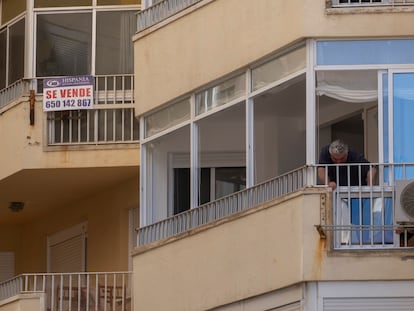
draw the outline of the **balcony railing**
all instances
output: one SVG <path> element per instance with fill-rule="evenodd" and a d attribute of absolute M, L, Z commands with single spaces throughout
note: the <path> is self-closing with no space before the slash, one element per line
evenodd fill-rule
<path fill-rule="evenodd" d="M 164 1 L 159 1 L 155 4 L 144 10 L 138 13 L 137 18 L 137 33 L 156 24 L 170 17 L 191 6 L 203 0 L 162 0 Z"/>
<path fill-rule="evenodd" d="M 139 139 L 139 125 L 134 113 L 134 75 L 113 75 L 111 76 L 95 76 L 95 84 L 94 105 L 93 109 L 63 111 L 48 112 L 48 146 L 61 145 L 98 144 L 131 143 L 137 143 Z M 42 93 L 41 80 L 38 83 L 38 92 Z"/>
<path fill-rule="evenodd" d="M 4 282 L 0 283 L 0 301 L 21 294 L 34 293 L 45 294 L 44 299 L 45 310 L 55 311 L 106 310 L 115 310 L 131 311 L 131 272 L 103 272 L 101 273 L 58 273 L 36 274 L 23 274 Z"/>
<path fill-rule="evenodd" d="M 410 224 L 398 223 L 394 220 L 395 184 L 397 180 L 414 178 L 414 163 L 394 164 L 357 164 L 322 165 L 303 167 L 268 181 L 168 218 L 161 221 L 138 229 L 138 247 L 160 240 L 165 239 L 244 210 L 260 205 L 268 201 L 302 189 L 309 186 L 324 187 L 329 185 L 320 182 L 317 173 L 320 168 L 324 168 L 327 176 L 330 166 L 339 173 L 342 166 L 350 175 L 354 171 L 360 181 L 365 168 L 376 170 L 377 174 L 371 177 L 368 183 L 373 186 L 365 185 L 363 181 L 356 183 L 349 178 L 345 178 L 345 184 L 337 180 L 338 187 L 333 191 L 333 217 L 328 223 L 320 224 L 315 224 L 320 231 L 334 231 L 334 247 L 339 249 L 362 248 L 402 248 L 414 246 L 414 242 L 408 241 L 414 234 L 414 222 Z"/>
<path fill-rule="evenodd" d="M 26 80 L 18 80 L 4 89 L 0 90 L 0 109 L 22 96 L 29 96 L 29 91 L 30 81 Z"/>
<path fill-rule="evenodd" d="M 138 245 L 140 246 L 176 235 L 191 229 L 214 221 L 247 209 L 257 206 L 267 201 L 302 189 L 306 186 L 307 174 L 307 168 L 303 167 L 271 180 L 211 202 L 189 210 L 148 226 L 138 229 Z"/>
<path fill-rule="evenodd" d="M 397 6 L 410 5 L 414 5 L 414 0 L 332 0 L 332 5 L 333 7 L 337 7 L 368 6 Z"/>

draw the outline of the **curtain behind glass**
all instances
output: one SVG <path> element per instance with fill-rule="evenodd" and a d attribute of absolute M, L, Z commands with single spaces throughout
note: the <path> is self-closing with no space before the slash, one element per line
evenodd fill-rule
<path fill-rule="evenodd" d="M 70 13 L 68 14 L 39 15 L 37 21 L 37 35 L 36 64 L 37 76 L 54 76 L 77 75 L 91 74 L 91 52 L 92 30 L 92 15 L 89 13 Z"/>
<path fill-rule="evenodd" d="M 117 74 L 129 74 L 133 73 L 133 52 L 132 37 L 135 31 L 136 24 L 135 17 L 135 11 L 113 11 L 109 12 L 97 12 L 97 35 L 96 42 L 97 46 L 96 51 L 96 74 L 100 75 Z"/>
<path fill-rule="evenodd" d="M 24 77 L 24 57 L 25 35 L 25 20 L 23 19 L 18 22 L 10 27 L 9 34 L 10 41 L 9 44 L 9 74 L 8 83 L 9 85 L 18 80 Z"/>

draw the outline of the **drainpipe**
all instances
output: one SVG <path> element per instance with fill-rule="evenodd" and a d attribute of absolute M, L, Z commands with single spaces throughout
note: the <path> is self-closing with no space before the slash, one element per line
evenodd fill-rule
<path fill-rule="evenodd" d="M 35 123 L 35 94 L 34 90 L 30 90 L 29 102 L 30 106 L 30 124 L 32 127 Z"/>

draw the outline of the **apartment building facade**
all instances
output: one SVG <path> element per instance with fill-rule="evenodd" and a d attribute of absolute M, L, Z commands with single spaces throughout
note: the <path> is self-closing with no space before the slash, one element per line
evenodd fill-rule
<path fill-rule="evenodd" d="M 137 310 L 408 310 L 414 307 L 414 291 L 411 234 L 413 222 L 410 200 L 413 186 L 411 140 L 414 57 L 414 2 L 407 0 L 297 0 L 284 1 L 211 0 L 160 1 L 138 14 L 138 30 L 134 37 L 136 83 L 135 88 L 136 115 L 140 120 L 141 169 L 140 218 L 137 247 L 133 257 L 133 296 Z M 319 150 L 340 137 L 371 162 L 334 165 L 319 165 Z M 316 175 L 319 168 L 347 175 L 357 174 L 359 182 L 351 183 L 349 175 L 334 191 Z M 378 173 L 368 181 L 361 179 L 365 169 Z"/>
<path fill-rule="evenodd" d="M 101 310 L 131 310 L 131 251 L 135 244 L 135 229 L 138 225 L 139 145 L 139 125 L 134 114 L 134 84 L 132 36 L 136 29 L 136 14 L 141 8 L 138 0 L 82 0 L 78 1 L 2 0 L 0 4 L 0 140 L 2 145 L 0 153 L 0 273 L 0 310 L 75 310 L 95 308 Z M 64 101 L 74 101 L 77 105 L 79 99 L 88 106 L 64 107 Z M 61 98 L 44 96 L 50 94 L 63 94 Z M 67 81 L 66 87 L 57 85 L 59 81 Z M 76 85 L 75 81 L 85 81 L 85 85 Z"/>

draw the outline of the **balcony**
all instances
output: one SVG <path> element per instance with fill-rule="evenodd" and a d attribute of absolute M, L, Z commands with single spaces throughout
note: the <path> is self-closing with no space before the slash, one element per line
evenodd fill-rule
<path fill-rule="evenodd" d="M 36 274 L 22 274 L 10 280 L 0 283 L 0 310 L 6 309 L 17 300 L 22 301 L 29 298 L 40 306 L 44 306 L 45 310 L 55 311 L 106 310 L 120 310 L 127 311 L 131 310 L 131 272 L 99 272 L 94 273 L 58 273 Z M 21 310 L 25 310 L 30 311 L 33 305 L 26 305 L 26 307 L 22 304 Z"/>
<path fill-rule="evenodd" d="M 350 249 L 392 249 L 409 248 L 414 246 L 409 240 L 413 227 L 413 223 L 404 223 L 395 219 L 395 210 L 396 184 L 401 180 L 409 180 L 414 166 L 413 162 L 403 164 L 373 164 L 365 165 L 378 170 L 377 180 L 372 181 L 373 186 L 360 185 L 353 185 L 349 181 L 344 185 L 340 185 L 332 192 L 331 205 L 327 206 L 322 221 L 313 225 L 319 231 L 321 238 L 325 239 L 328 235 L 333 249 L 339 250 Z M 349 172 L 353 167 L 361 174 L 364 164 L 353 165 L 345 164 L 330 165 L 303 167 L 252 187 L 170 217 L 164 220 L 138 229 L 138 246 L 143 246 L 154 242 L 182 236 L 194 229 L 205 226 L 266 204 L 273 200 L 285 197 L 290 194 L 299 192 L 311 187 L 328 187 L 320 183 L 316 178 L 318 169 L 323 168 L 327 171 L 330 166 L 339 171 L 341 167 Z"/>
<path fill-rule="evenodd" d="M 113 76 L 95 76 L 95 101 L 93 109 L 87 110 L 60 111 L 47 113 L 47 146 L 68 145 L 82 145 L 91 144 L 95 145 L 129 143 L 138 143 L 139 137 L 139 125 L 137 120 L 134 115 L 134 75 L 117 75 Z M 43 91 L 42 86 L 42 79 L 36 80 L 21 80 L 0 91 L 0 109 L 4 111 L 8 109 L 12 103 L 16 103 L 16 101 L 27 101 L 30 91 L 30 84 L 38 85 L 36 95 L 41 96 Z"/>
<path fill-rule="evenodd" d="M 165 1 L 160 1 L 147 9 L 140 12 L 137 16 L 137 32 L 143 31 L 143 30 L 152 26 L 182 11 L 185 9 L 202 1 L 203 0 L 163 0 Z"/>
<path fill-rule="evenodd" d="M 412 0 L 332 0 L 332 7 L 352 7 L 373 6 L 396 6 L 413 5 L 414 1 Z"/>

